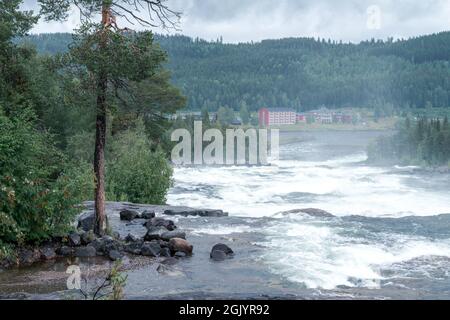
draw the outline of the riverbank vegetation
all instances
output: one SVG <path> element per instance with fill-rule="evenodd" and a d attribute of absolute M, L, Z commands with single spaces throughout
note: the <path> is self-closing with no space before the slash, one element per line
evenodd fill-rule
<path fill-rule="evenodd" d="M 80 34 L 72 47 L 63 54 L 50 57 L 39 55 L 33 46 L 16 43 L 15 38 L 24 36 L 38 20 L 38 15 L 30 11 L 20 10 L 21 0 L 0 2 L 0 259 L 12 253 L 14 246 L 33 245 L 67 233 L 70 229 L 75 216 L 81 211 L 79 204 L 85 200 L 92 200 L 96 181 L 94 177 L 93 161 L 98 95 L 95 70 L 102 62 L 108 69 L 109 79 L 120 82 L 122 88 L 108 82 L 106 93 L 109 105 L 105 115 L 108 120 L 105 137 L 110 142 L 105 150 L 106 187 L 108 199 L 160 204 L 165 203 L 165 197 L 171 182 L 172 171 L 160 142 L 170 125 L 165 116 L 174 112 L 185 105 L 185 99 L 176 88 L 169 83 L 170 75 L 163 67 L 167 56 L 154 41 L 151 33 L 143 33 L 115 40 L 115 46 L 111 45 L 107 60 L 88 44 L 92 38 L 85 34 Z M 126 55 L 126 49 L 121 41 L 126 41 L 130 46 L 152 54 L 144 57 L 145 64 L 132 55 Z M 128 79 L 124 83 L 123 70 L 127 70 Z"/>
<path fill-rule="evenodd" d="M 442 119 L 432 119 L 422 118 L 415 120 L 408 118 L 401 124 L 397 133 L 392 136 L 381 137 L 370 146 L 368 151 L 369 161 L 376 162 L 396 162 L 405 165 L 416 165 L 437 167 L 442 166 L 450 168 L 450 129 L 448 117 Z"/>

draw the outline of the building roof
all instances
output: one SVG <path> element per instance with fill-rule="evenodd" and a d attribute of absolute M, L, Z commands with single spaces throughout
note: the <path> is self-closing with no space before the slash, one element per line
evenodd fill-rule
<path fill-rule="evenodd" d="M 293 109 L 287 108 L 265 108 L 270 112 L 291 112 L 295 113 L 297 112 Z"/>

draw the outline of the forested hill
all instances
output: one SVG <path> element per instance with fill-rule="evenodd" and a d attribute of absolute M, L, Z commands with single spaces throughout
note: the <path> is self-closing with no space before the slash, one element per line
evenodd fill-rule
<path fill-rule="evenodd" d="M 212 42 L 181 36 L 157 36 L 158 43 L 169 53 L 169 67 L 173 74 L 173 82 L 180 87 L 189 99 L 189 107 L 193 109 L 207 108 L 214 111 L 221 106 L 228 106 L 238 110 L 244 103 L 252 110 L 256 110 L 262 106 L 275 107 L 290 107 L 302 110 L 307 110 L 322 106 L 331 107 L 366 107 L 387 111 L 398 108 L 450 107 L 450 31 L 399 41 L 367 41 L 356 44 L 348 44 L 326 40 L 317 40 L 309 38 L 292 38 L 277 40 L 266 40 L 258 43 L 226 44 L 219 41 Z M 64 50 L 71 41 L 71 34 L 45 34 L 29 36 L 27 40 L 35 44 L 40 52 L 53 54 Z"/>

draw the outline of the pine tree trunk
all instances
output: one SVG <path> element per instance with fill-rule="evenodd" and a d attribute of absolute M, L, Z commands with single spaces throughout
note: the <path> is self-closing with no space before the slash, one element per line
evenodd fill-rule
<path fill-rule="evenodd" d="M 97 105 L 96 128 L 95 153 L 94 158 L 94 171 L 96 180 L 95 193 L 95 221 L 94 232 L 98 235 L 102 236 L 106 233 L 107 227 L 105 204 L 106 199 L 105 194 L 105 155 L 106 133 L 107 101 L 106 103 L 107 87 L 108 78 L 104 72 L 99 75 L 99 80 L 97 86 Z M 105 27 L 107 26 L 109 10 L 108 6 L 104 5 L 102 9 L 102 22 Z M 104 47 L 106 44 L 106 40 L 102 39 L 99 47 Z"/>

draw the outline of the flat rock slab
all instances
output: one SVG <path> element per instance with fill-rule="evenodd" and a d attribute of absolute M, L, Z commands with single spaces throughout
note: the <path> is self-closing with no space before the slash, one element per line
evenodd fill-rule
<path fill-rule="evenodd" d="M 166 215 L 173 216 L 186 216 L 184 217 L 190 216 L 211 217 L 224 217 L 228 216 L 228 213 L 227 213 L 222 210 L 208 209 L 169 209 L 164 211 L 165 216 Z"/>

